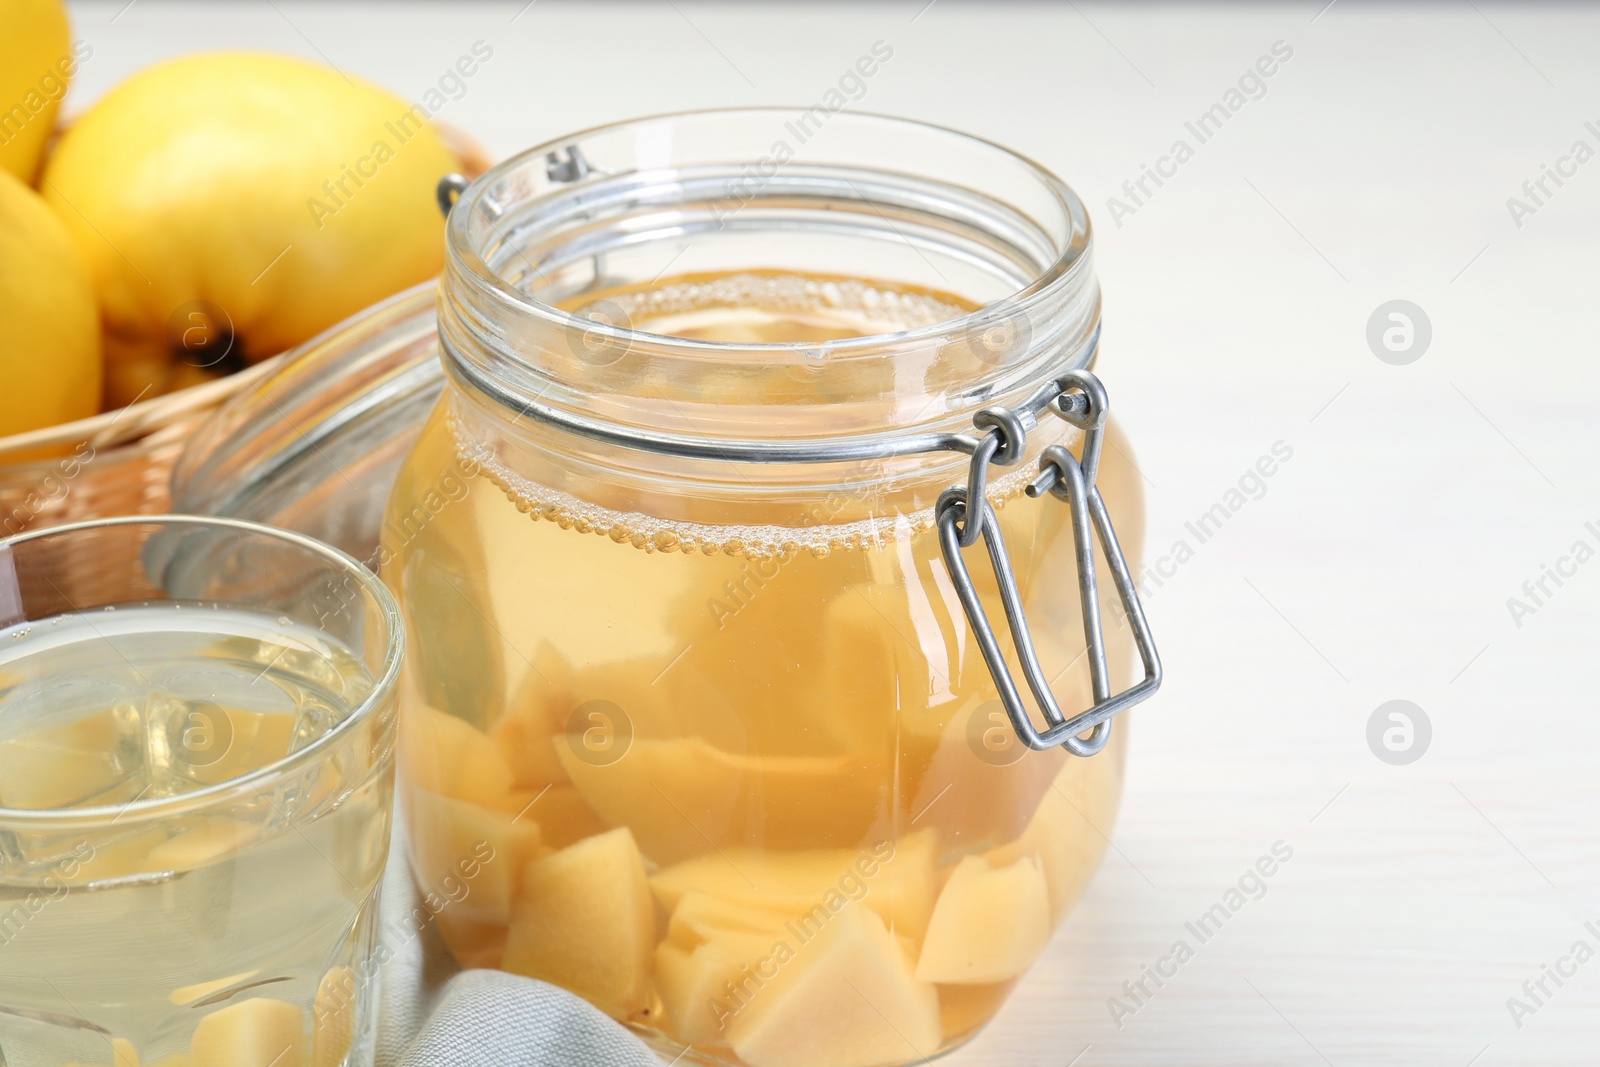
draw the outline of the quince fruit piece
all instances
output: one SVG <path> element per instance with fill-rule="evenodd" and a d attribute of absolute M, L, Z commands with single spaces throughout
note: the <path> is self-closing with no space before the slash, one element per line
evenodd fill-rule
<path fill-rule="evenodd" d="M 633 829 L 645 853 L 658 863 L 672 863 L 705 851 L 710 840 L 731 845 L 784 849 L 840 845 L 864 839 L 884 818 L 890 777 L 883 766 L 845 754 L 830 756 L 767 756 L 726 751 L 696 737 L 633 740 L 630 749 L 612 762 L 590 762 L 572 745 L 558 745 L 557 754 L 576 788 L 603 820 Z"/>
<path fill-rule="evenodd" d="M 1029 967 L 1049 938 L 1052 930 L 1048 890 L 1043 870 L 1035 856 L 1024 856 L 1007 865 L 995 868 L 985 856 L 967 856 L 958 865 L 938 897 L 915 970 L 919 980 L 951 984 L 982 984 L 1016 978 Z"/>
<path fill-rule="evenodd" d="M 116 407 L 151 389 L 162 391 L 178 365 L 215 366 L 230 358 L 255 361 L 298 344 L 375 302 L 436 275 L 444 262 L 443 224 L 434 195 L 439 178 L 460 166 L 420 107 L 328 67 L 287 57 L 249 53 L 215 53 L 173 59 L 138 72 L 102 97 L 63 134 L 45 166 L 41 187 L 87 262 L 99 295 L 107 341 L 107 401 Z"/>
<path fill-rule="evenodd" d="M 539 828 L 530 815 L 520 816 L 414 788 L 409 794 L 408 820 L 414 873 L 420 886 L 452 901 L 449 909 L 472 921 L 504 925 L 509 922 L 512 903 L 524 867 L 537 856 L 541 841 Z M 465 896 L 455 899 L 456 891 L 464 891 Z"/>
<path fill-rule="evenodd" d="M 304 1067 L 304 1014 L 296 1004 L 269 998 L 252 998 L 220 1009 L 201 1019 L 191 1040 L 190 1054 L 193 1067 Z"/>
<path fill-rule="evenodd" d="M 1070 759 L 1055 777 L 1022 834 L 1016 840 L 989 852 L 991 866 L 1002 867 L 1028 855 L 1038 858 L 1048 885 L 1052 923 L 1059 923 L 1087 885 L 1104 854 L 1116 817 L 1120 798 L 1125 748 L 1121 741 L 1126 731 L 1115 735 L 1105 750 L 1091 760 Z"/>
<path fill-rule="evenodd" d="M 922 1062 L 938 1051 L 942 1036 L 937 994 L 933 986 L 916 977 L 901 945 L 872 910 L 850 904 L 809 940 L 794 944 L 792 958 L 768 961 L 761 983 L 744 997 L 727 1023 L 729 1042 L 740 1058 L 753 1067 L 873 1067 L 880 1064 Z"/>
<path fill-rule="evenodd" d="M 33 181 L 70 79 L 81 62 L 92 55 L 92 48 L 83 42 L 71 43 L 68 15 L 60 0 L 8 0 L 4 12 L 5 33 L 0 36 L 0 109 L 0 169 L 28 184 Z"/>
<path fill-rule="evenodd" d="M 102 375 L 99 313 L 89 270 L 66 227 L 39 195 L 0 169 L 0 378 L 7 386 L 0 393 L 0 437 L 89 417 L 99 411 Z M 10 73 L 4 58 L 11 40 L 0 34 L 0 83 Z M 4 129 L 5 115 L 0 112 L 0 130 Z"/>
<path fill-rule="evenodd" d="M 655 948 L 655 984 L 675 1034 L 685 1042 L 701 1045 L 726 1044 L 730 997 L 741 984 L 755 981 L 747 976 L 747 968 L 767 965 L 789 953 L 784 945 L 797 939 L 784 925 L 794 917 L 784 912 L 735 903 L 693 890 L 684 895 L 669 920 L 668 938 Z"/>
<path fill-rule="evenodd" d="M 881 842 L 871 849 L 774 852 L 736 849 L 702 855 L 659 871 L 650 878 L 652 889 L 663 906 L 674 913 L 674 923 L 693 894 L 705 894 L 724 902 L 725 915 L 739 908 L 775 911 L 794 917 L 812 916 L 816 909 L 835 910 L 846 900 L 859 900 L 899 933 L 919 941 L 926 930 L 936 894 L 936 837 L 930 831 L 919 831 L 897 842 Z"/>
<path fill-rule="evenodd" d="M 513 774 L 499 748 L 490 737 L 462 719 L 419 703 L 404 708 L 399 718 L 399 766 L 403 779 L 411 788 L 424 790 L 487 807 L 504 808 L 513 789 Z"/>
<path fill-rule="evenodd" d="M 504 802 L 498 806 L 501 810 L 537 824 L 540 830 L 542 847 L 551 850 L 563 849 L 585 838 L 612 829 L 589 806 L 576 789 L 569 785 L 550 785 L 535 791 L 515 790 L 508 794 Z"/>
<path fill-rule="evenodd" d="M 620 1021 L 636 1017 L 648 1007 L 651 997 L 651 956 L 655 941 L 655 913 L 640 852 L 629 830 L 617 829 L 585 840 L 528 864 L 523 874 L 501 963 L 504 970 L 565 987 Z"/>

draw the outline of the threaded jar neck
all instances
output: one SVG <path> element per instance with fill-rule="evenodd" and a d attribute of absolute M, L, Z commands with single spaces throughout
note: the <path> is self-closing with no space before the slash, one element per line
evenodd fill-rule
<path fill-rule="evenodd" d="M 593 129 L 531 149 L 493 168 L 464 192 L 450 216 L 438 325 L 446 366 L 459 386 L 517 421 L 549 410 L 630 435 L 727 443 L 818 439 L 870 441 L 887 436 L 969 430 L 977 409 L 1026 395 L 1042 381 L 1092 358 L 1100 313 L 1087 212 L 1072 190 L 1040 165 L 989 142 L 931 125 L 872 115 L 779 109 L 737 109 L 662 116 Z M 818 342 L 715 341 L 651 332 L 637 321 L 666 302 L 725 299 L 741 287 L 766 287 L 765 297 L 849 308 L 896 328 Z M 704 292 L 692 281 L 639 297 L 662 277 L 707 279 Z"/>

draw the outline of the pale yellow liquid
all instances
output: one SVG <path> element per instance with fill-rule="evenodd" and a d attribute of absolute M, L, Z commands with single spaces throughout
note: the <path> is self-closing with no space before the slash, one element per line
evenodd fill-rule
<path fill-rule="evenodd" d="M 530 864 L 618 826 L 629 829 L 651 877 L 655 916 L 647 996 L 612 1000 L 592 974 L 544 963 L 529 972 L 575 989 L 655 1038 L 671 1058 L 695 1041 L 685 1060 L 787 1067 L 782 1054 L 752 1034 L 756 1015 L 772 1019 L 783 996 L 806 996 L 788 976 L 811 964 L 802 946 L 780 982 L 712 1003 L 675 1003 L 682 975 L 666 972 L 685 920 L 669 882 L 685 863 L 728 864 L 733 875 L 707 888 L 715 924 L 751 906 L 793 911 L 828 883 L 823 874 L 877 848 L 931 857 L 925 893 L 932 902 L 964 857 L 985 857 L 1026 911 L 1048 895 L 1048 914 L 1019 934 L 1013 957 L 990 959 L 964 981 L 948 961 L 967 951 L 961 938 L 994 939 L 980 923 L 964 930 L 958 899 L 926 907 L 889 903 L 886 877 L 848 907 L 871 909 L 898 941 L 907 970 L 884 982 L 912 1021 L 937 997 L 933 1030 L 899 1048 L 871 1015 L 815 1018 L 813 1061 L 847 1067 L 915 1061 L 966 1039 L 993 1014 L 1094 869 L 1114 818 L 1121 777 L 1121 740 L 1090 761 L 1019 751 L 943 564 L 928 511 L 876 513 L 871 500 L 816 501 L 805 509 L 752 505 L 738 526 L 672 520 L 598 505 L 614 492 L 556 492 L 526 475 L 537 466 L 509 449 L 485 459 L 445 401 L 425 429 L 392 497 L 384 573 L 407 612 L 414 643 L 402 713 L 402 795 L 433 812 L 436 791 L 506 814 L 411 824 L 418 851 L 454 855 L 493 818 L 539 829 L 523 846 Z M 727 280 L 695 276 L 607 294 L 640 330 L 731 342 L 823 341 L 947 320 L 966 308 L 947 295 L 839 279 L 741 275 Z M 1044 666 L 1069 714 L 1089 698 L 1066 505 L 1021 496 L 1024 474 L 999 482 L 992 493 Z M 512 883 L 507 906 L 440 918 L 446 937 L 466 964 L 528 968 L 505 949 L 523 915 Z M 1132 559 L 1138 556 L 1138 486 L 1114 437 L 1099 482 Z M 981 549 L 967 556 L 996 627 L 1005 623 Z M 443 754 L 435 732 L 441 712 L 472 727 Z M 1129 641 L 1105 613 L 1119 680 L 1129 667 Z M 676 515 L 721 514 L 691 501 L 673 501 Z M 930 963 L 930 936 L 946 963 Z"/>
<path fill-rule="evenodd" d="M 0 630 L 0 805 L 28 810 L 110 808 L 114 814 L 60 831 L 0 826 L 0 1061 L 9 1067 L 265 1064 L 286 1067 L 370 1062 L 370 982 L 357 967 L 373 929 L 373 894 L 387 853 L 389 770 L 373 761 L 365 734 L 333 745 L 327 757 L 231 800 L 152 820 L 128 804 L 191 793 L 272 764 L 326 736 L 373 690 L 362 658 L 320 632 L 288 620 L 203 606 L 169 604 L 63 616 Z"/>

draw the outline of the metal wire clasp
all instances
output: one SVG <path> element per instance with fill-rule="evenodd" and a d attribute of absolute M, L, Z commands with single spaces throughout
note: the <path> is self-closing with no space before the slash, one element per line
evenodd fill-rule
<path fill-rule="evenodd" d="M 1086 370 L 1074 370 L 1057 377 L 1041 406 L 1085 431 L 1080 460 L 1059 444 L 1043 450 L 1039 473 L 1026 489 L 1033 498 L 1048 492 L 1070 505 L 1086 646 L 1095 703 L 1069 720 L 1063 714 L 1040 666 L 1003 536 L 985 494 L 989 464 L 1012 465 L 1025 454 L 1026 433 L 1037 411 L 1018 411 L 1000 406 L 982 409 L 973 420 L 976 427 L 989 430 L 973 451 L 967 486 L 953 486 L 940 495 L 935 508 L 942 555 L 1008 715 L 1020 739 L 1031 749 L 1042 750 L 1061 745 L 1077 756 L 1099 753 L 1109 739 L 1112 717 L 1152 695 L 1161 684 L 1161 667 L 1130 571 L 1095 483 L 1108 409 L 1107 395 L 1097 376 Z M 1116 696 L 1111 695 L 1099 604 L 1093 527 L 1131 626 L 1143 666 L 1143 679 Z M 1028 685 L 1044 714 L 1046 730 L 1037 730 L 1012 676 L 961 551 L 982 539 L 987 549 L 1016 652 Z"/>

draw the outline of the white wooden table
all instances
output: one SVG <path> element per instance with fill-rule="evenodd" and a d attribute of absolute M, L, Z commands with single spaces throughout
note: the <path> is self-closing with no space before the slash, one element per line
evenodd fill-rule
<path fill-rule="evenodd" d="M 1581 940 L 1600 952 L 1600 815 L 1600 722 L 1593 657 L 1600 640 L 1600 560 L 1585 563 L 1534 606 L 1522 589 L 1581 540 L 1600 550 L 1600 372 L 1595 342 L 1600 261 L 1600 162 L 1562 163 L 1578 139 L 1600 151 L 1600 12 L 1470 2 L 1386 11 L 1322 0 L 1238 8 L 905 2 L 843 5 L 605 4 L 164 3 L 76 2 L 77 34 L 93 45 L 70 105 L 79 108 L 133 69 L 169 54 L 241 45 L 319 57 L 416 99 L 480 39 L 495 52 L 440 115 L 505 154 L 565 131 L 641 113 L 732 104 L 813 102 L 878 39 L 895 49 L 857 107 L 924 118 L 976 132 L 1034 155 L 1075 184 L 1095 212 L 1106 297 L 1105 372 L 1149 483 L 1153 558 L 1185 538 L 1196 551 L 1148 600 L 1169 675 L 1165 690 L 1137 719 L 1128 793 L 1112 852 L 1087 897 L 997 1021 L 951 1065 L 1320 1064 L 1593 1064 L 1600 1056 L 1600 960 L 1587 961 L 1536 1005 L 1522 991 Z M 1369 716 L 1389 699 L 1413 700 L 1431 720 L 1431 747 L 1409 766 L 1380 762 L 1365 740 Z M 1373 310 L 1395 298 L 1419 304 L 1432 324 L 1431 346 L 1409 366 L 1380 362 L 1364 336 Z M 1185 929 L 1280 840 L 1294 856 L 1204 945 Z M 1203 545 L 1186 529 L 1280 440 L 1294 456 Z M 1279 41 L 1293 53 L 1203 143 L 1188 129 Z M 1195 954 L 1139 1004 L 1122 991 L 1183 938 Z M 1532 200 L 1522 189 L 1545 165 L 1571 173 Z M 1180 137 L 1195 151 L 1182 164 L 1160 162 Z M 1537 608 L 1517 623 L 1506 603 L 1514 595 Z M 1172 175 L 1138 190 L 1143 164 Z M 1112 1021 L 1109 997 L 1139 1010 Z M 1508 997 L 1537 1008 L 1513 1020 Z"/>

